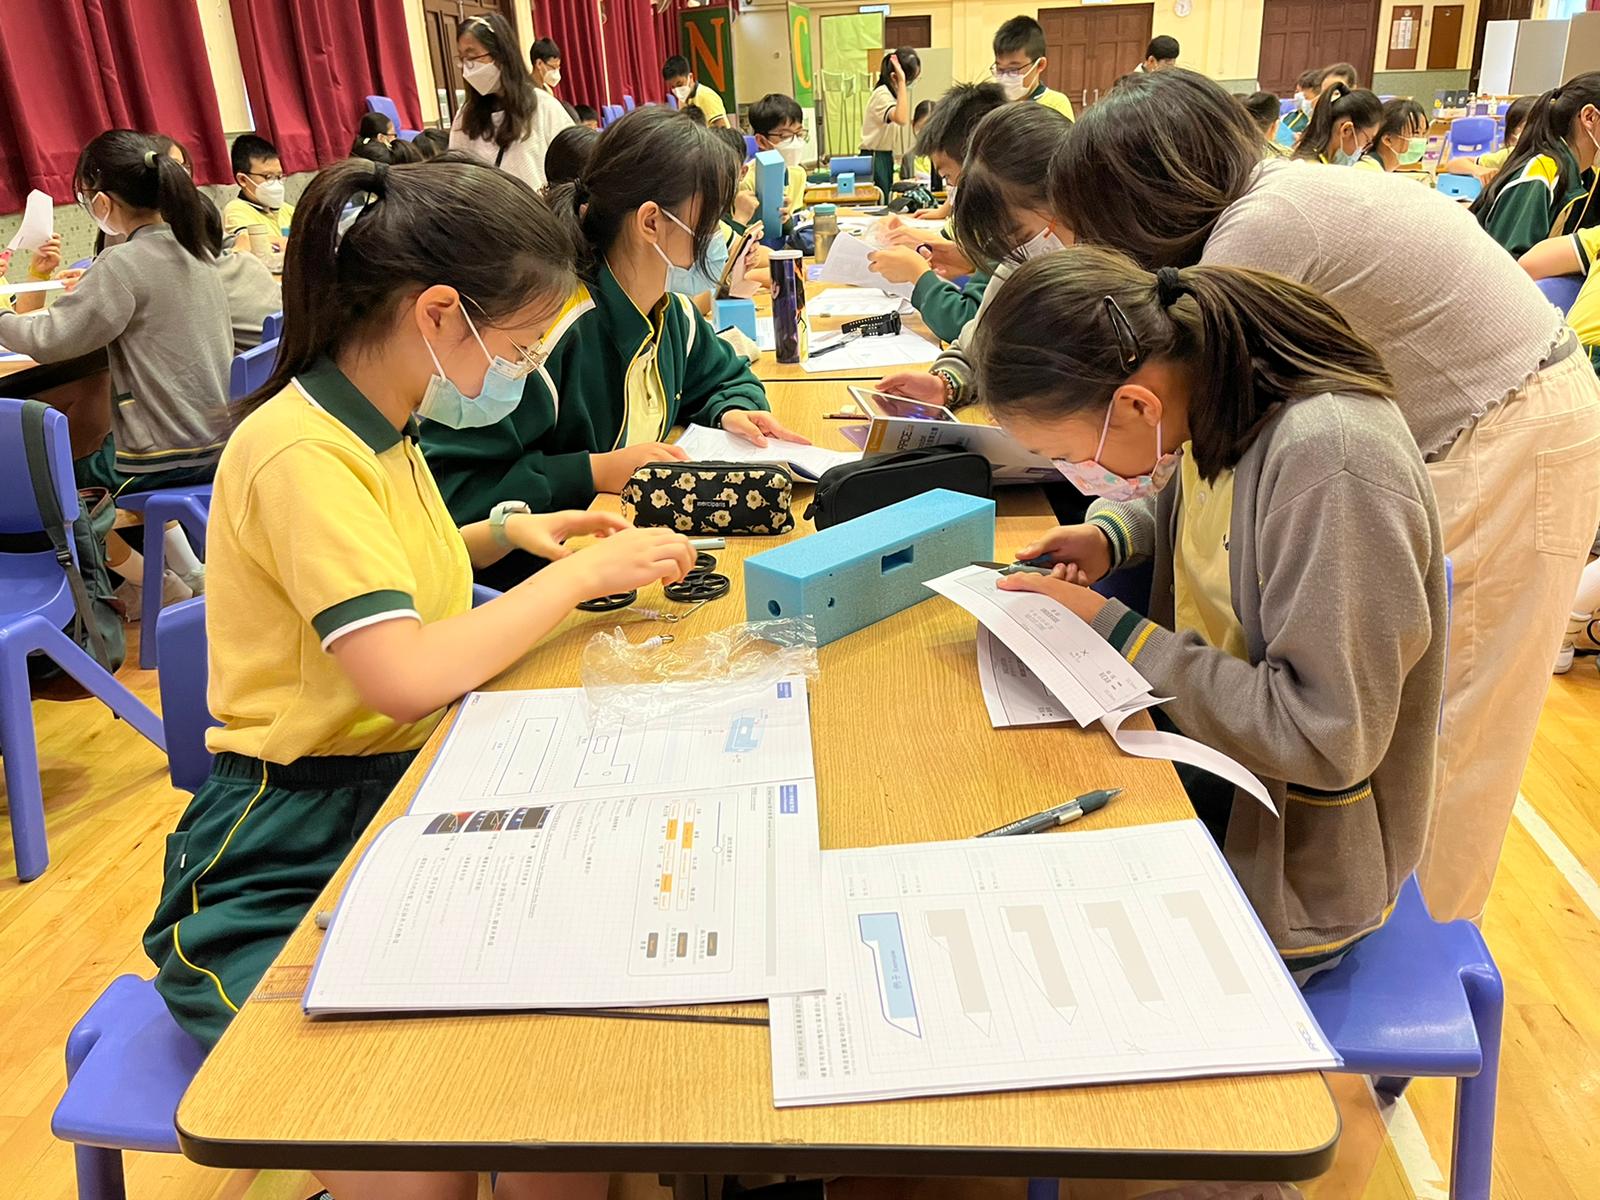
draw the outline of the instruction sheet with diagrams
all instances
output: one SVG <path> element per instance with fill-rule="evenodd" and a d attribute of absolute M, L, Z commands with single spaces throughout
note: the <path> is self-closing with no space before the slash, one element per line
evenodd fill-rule
<path fill-rule="evenodd" d="M 411 812 L 384 827 L 360 860 L 332 918 L 304 999 L 307 1013 L 404 1012 L 713 1003 L 822 989 L 827 965 L 815 915 L 820 907 L 820 858 L 816 795 L 804 679 L 794 678 L 709 702 L 695 711 L 617 729 L 591 729 L 580 691 L 482 693 L 469 697 Z"/>
<path fill-rule="evenodd" d="M 1332 1068 L 1339 1063 L 1208 833 L 1198 821 L 1185 821 L 1127 829 L 828 851 L 823 858 L 823 915 L 829 982 L 826 994 L 774 997 L 769 1014 L 775 1102 L 779 1107 L 1082 1084 Z"/>

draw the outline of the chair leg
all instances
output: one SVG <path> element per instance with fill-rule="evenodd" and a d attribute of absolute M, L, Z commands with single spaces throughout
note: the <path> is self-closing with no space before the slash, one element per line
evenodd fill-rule
<path fill-rule="evenodd" d="M 165 734 L 160 718 L 87 653 L 61 631 L 41 624 L 35 627 L 36 647 L 65 670 L 68 674 L 159 749 L 166 751 Z"/>
<path fill-rule="evenodd" d="M 18 878 L 25 883 L 44 873 L 49 861 L 43 802 L 25 652 L 21 646 L 0 647 L 0 752 L 3 756 L 11 827 Z"/>
<path fill-rule="evenodd" d="M 126 1200 L 126 1191 L 121 1152 L 113 1149 L 76 1145 L 74 1149 L 76 1168 L 78 1200 Z"/>
<path fill-rule="evenodd" d="M 1493 1152 L 1503 1005 L 1503 984 L 1493 971 L 1469 971 L 1462 974 L 1462 983 L 1472 1011 L 1482 1055 L 1482 1068 L 1476 1076 L 1463 1079 L 1458 1084 L 1450 1195 L 1453 1200 L 1491 1200 Z"/>
<path fill-rule="evenodd" d="M 155 629 L 161 607 L 164 569 L 164 523 L 150 519 L 147 512 L 143 550 L 143 581 L 141 601 L 141 619 L 139 665 L 146 670 L 156 669 L 158 665 Z"/>
<path fill-rule="evenodd" d="M 1027 1200 L 1058 1200 L 1060 1192 L 1058 1178 L 1029 1178 L 1027 1192 Z"/>

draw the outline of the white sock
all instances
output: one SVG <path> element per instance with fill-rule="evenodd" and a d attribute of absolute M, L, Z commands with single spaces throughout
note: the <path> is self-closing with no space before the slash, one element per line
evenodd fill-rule
<path fill-rule="evenodd" d="M 143 566 L 143 556 L 129 546 L 126 558 L 109 568 L 114 571 L 134 586 L 142 586 Z"/>
<path fill-rule="evenodd" d="M 164 530 L 163 537 L 166 564 L 180 577 L 187 577 L 201 570 L 202 564 L 195 555 L 181 526 L 174 524 Z"/>

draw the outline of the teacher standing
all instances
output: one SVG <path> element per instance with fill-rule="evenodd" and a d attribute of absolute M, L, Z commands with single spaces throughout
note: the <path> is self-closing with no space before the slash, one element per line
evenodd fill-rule
<path fill-rule="evenodd" d="M 920 58 L 911 47 L 901 47 L 883 58 L 878 84 L 869 97 L 863 117 L 861 152 L 871 155 L 873 181 L 879 190 L 883 204 L 890 200 L 900 130 L 909 127 L 913 119 L 909 88 L 920 74 Z"/>
<path fill-rule="evenodd" d="M 458 51 L 463 77 L 470 90 L 452 125 L 449 146 L 505 170 L 539 190 L 546 186 L 545 157 L 551 139 L 574 122 L 559 101 L 536 88 L 524 62 L 517 36 L 503 14 L 493 13 L 470 18 L 459 27 Z"/>

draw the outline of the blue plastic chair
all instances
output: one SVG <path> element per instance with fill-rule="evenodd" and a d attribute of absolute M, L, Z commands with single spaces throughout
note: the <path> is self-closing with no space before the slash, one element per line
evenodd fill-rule
<path fill-rule="evenodd" d="M 1445 145 L 1441 161 L 1447 161 L 1456 157 L 1473 157 L 1492 150 L 1496 135 L 1496 123 L 1492 116 L 1466 116 L 1453 120 L 1445 140 Z"/>
<path fill-rule="evenodd" d="M 624 93 L 623 100 L 623 107 L 626 112 L 631 112 L 635 110 L 637 106 L 634 97 Z"/>
<path fill-rule="evenodd" d="M 164 532 L 168 522 L 177 522 L 184 531 L 197 556 L 204 558 L 212 485 L 205 484 L 142 492 L 122 492 L 116 498 L 116 506 L 121 510 L 142 515 L 145 530 L 140 621 L 142 626 L 138 663 L 142 669 L 155 669 L 159 663 L 157 624 L 161 612 L 162 584 L 165 569 Z"/>
<path fill-rule="evenodd" d="M 1380 1090 L 1396 1095 L 1402 1079 L 1418 1076 L 1453 1077 L 1459 1079 L 1450 1188 L 1451 1200 L 1490 1200 L 1503 994 L 1501 976 L 1478 929 L 1467 920 L 1436 924 L 1426 910 L 1414 876 L 1405 882 L 1387 924 L 1354 946 L 1337 966 L 1313 978 L 1302 993 L 1329 1041 L 1343 1057 L 1345 1072 L 1379 1076 Z"/>
<path fill-rule="evenodd" d="M 1472 202 L 1482 193 L 1483 185 L 1475 176 L 1455 174 L 1439 174 L 1436 178 L 1437 189 L 1440 194 L 1453 199 Z"/>
<path fill-rule="evenodd" d="M 1541 292 L 1565 315 L 1573 305 L 1585 281 L 1585 275 L 1568 275 L 1541 279 L 1536 282 Z"/>
<path fill-rule="evenodd" d="M 281 337 L 284 313 L 280 312 L 269 314 L 263 318 L 261 342 L 265 343 L 270 342 L 277 342 Z"/>
<path fill-rule="evenodd" d="M 51 548 L 38 551 L 0 553 L 0 756 L 3 760 L 18 878 L 25 882 L 42 875 L 49 862 L 27 660 L 30 653 L 42 653 L 163 751 L 164 742 L 159 719 L 62 630 L 73 623 L 76 611 L 68 576 Z M 0 398 L 0 534 L 40 534 L 46 530 L 34 496 L 22 447 L 21 414 L 26 401 Z M 80 510 L 72 466 L 66 416 L 53 408 L 44 414 L 44 433 L 58 500 L 66 521 L 74 521 Z M 76 550 L 68 544 L 75 563 Z"/>
<path fill-rule="evenodd" d="M 414 140 L 419 131 L 402 128 L 401 122 L 396 105 L 389 97 L 380 95 L 368 95 L 365 99 L 368 111 L 380 112 L 389 118 L 398 136 L 403 140 L 410 141 Z"/>
<path fill-rule="evenodd" d="M 155 636 L 160 644 L 159 690 L 172 786 L 193 794 L 210 775 L 213 756 L 204 743 L 207 730 L 218 724 L 207 707 L 208 653 L 205 623 L 205 597 L 201 596 L 174 605 L 161 612 Z"/>
<path fill-rule="evenodd" d="M 277 357 L 278 343 L 276 339 L 266 340 L 265 335 L 262 343 L 256 347 L 236 355 L 232 361 L 230 376 L 230 399 L 236 403 L 264 385 L 270 377 Z"/>
<path fill-rule="evenodd" d="M 759 148 L 756 138 L 752 135 L 745 135 L 744 139 L 746 150 L 746 162 L 755 157 Z"/>
<path fill-rule="evenodd" d="M 175 1023 L 151 981 L 125 974 L 113 980 L 71 1031 L 66 1046 L 67 1086 L 51 1120 L 54 1136 L 74 1145 L 78 1200 L 126 1200 L 122 1150 L 178 1154 L 179 1148 L 174 1120 L 178 1103 L 205 1058 L 205 1049 Z"/>
<path fill-rule="evenodd" d="M 1288 116 L 1295 111 L 1299 106 L 1299 97 L 1286 98 L 1280 98 L 1280 118 Z"/>

